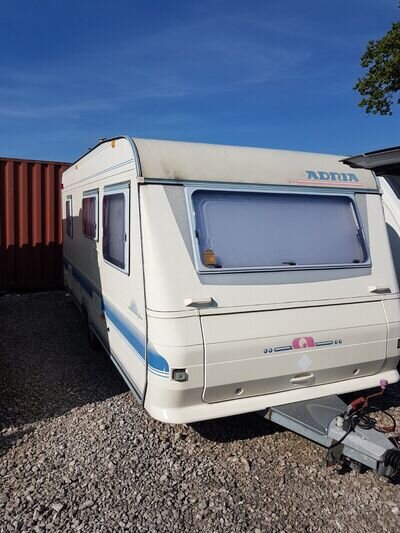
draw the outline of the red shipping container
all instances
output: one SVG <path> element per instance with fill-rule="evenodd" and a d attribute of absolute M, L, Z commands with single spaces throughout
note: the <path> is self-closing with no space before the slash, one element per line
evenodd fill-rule
<path fill-rule="evenodd" d="M 63 171 L 68 167 L 69 163 L 0 158 L 0 290 L 35 290 L 61 288 L 63 284 L 62 253 L 61 179 Z"/>

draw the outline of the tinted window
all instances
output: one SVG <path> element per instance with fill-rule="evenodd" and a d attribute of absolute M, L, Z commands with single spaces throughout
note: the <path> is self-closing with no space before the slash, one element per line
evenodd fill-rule
<path fill-rule="evenodd" d="M 71 238 L 73 237 L 73 225 L 72 204 L 72 198 L 68 198 L 66 202 L 66 231 L 67 235 Z"/>
<path fill-rule="evenodd" d="M 127 248 L 126 244 L 125 211 L 125 195 L 123 192 L 105 194 L 103 200 L 103 255 L 106 260 L 124 271 L 126 268 L 126 256 Z"/>
<path fill-rule="evenodd" d="M 82 230 L 84 235 L 92 239 L 97 239 L 97 196 L 84 196 L 82 203 Z"/>

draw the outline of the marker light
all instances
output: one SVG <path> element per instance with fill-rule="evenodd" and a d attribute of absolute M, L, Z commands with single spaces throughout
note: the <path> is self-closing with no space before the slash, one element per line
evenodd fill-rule
<path fill-rule="evenodd" d="M 186 371 L 186 369 L 173 369 L 172 374 L 172 379 L 175 381 L 180 382 L 184 382 L 188 380 L 188 375 Z"/>

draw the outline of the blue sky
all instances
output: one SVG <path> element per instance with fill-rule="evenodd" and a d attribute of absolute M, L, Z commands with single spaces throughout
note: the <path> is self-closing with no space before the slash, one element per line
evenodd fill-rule
<path fill-rule="evenodd" d="M 352 88 L 361 71 L 360 58 L 368 40 L 381 37 L 400 16 L 396 0 L 239 0 L 92 0 L 17 0 L 2 2 L 0 44 L 0 156 L 26 157 L 73 161 L 102 137 L 123 134 L 137 136 L 349 154 L 400 144 L 399 110 L 390 117 L 367 116 L 357 105 L 359 98 Z"/>

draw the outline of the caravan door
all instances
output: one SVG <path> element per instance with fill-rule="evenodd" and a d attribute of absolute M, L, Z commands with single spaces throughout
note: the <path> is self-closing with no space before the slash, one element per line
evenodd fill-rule
<path fill-rule="evenodd" d="M 139 397 L 143 397 L 147 377 L 146 360 L 146 317 L 144 301 L 143 268 L 142 261 L 138 190 L 136 182 L 122 181 L 118 175 L 116 179 L 110 179 L 103 189 L 102 202 L 102 244 L 101 277 L 104 311 L 107 327 L 110 351 L 115 361 Z"/>

